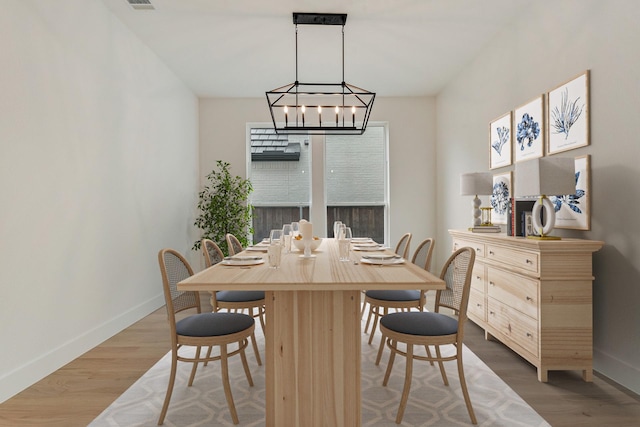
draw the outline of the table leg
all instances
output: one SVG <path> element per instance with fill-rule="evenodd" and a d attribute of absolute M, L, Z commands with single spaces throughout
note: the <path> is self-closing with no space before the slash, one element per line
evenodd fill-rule
<path fill-rule="evenodd" d="M 361 370 L 360 291 L 268 291 L 266 295 L 266 427 L 282 426 L 319 427 L 331 426 L 348 427 L 361 426 Z"/>

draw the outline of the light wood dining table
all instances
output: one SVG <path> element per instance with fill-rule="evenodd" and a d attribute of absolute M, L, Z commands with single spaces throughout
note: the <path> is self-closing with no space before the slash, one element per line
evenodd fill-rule
<path fill-rule="evenodd" d="M 361 425 L 361 290 L 384 289 L 413 289 L 436 290 L 445 288 L 444 281 L 408 261 L 402 264 L 379 266 L 357 262 L 363 253 L 352 251 L 350 261 L 338 261 L 338 244 L 332 239 L 324 239 L 312 258 L 302 258 L 297 250 L 283 254 L 280 269 L 269 268 L 267 263 L 251 267 L 229 266 L 218 264 L 204 270 L 179 283 L 177 289 L 193 291 L 242 290 L 264 290 L 266 294 L 265 368 L 266 398 L 266 427 L 272 427 L 352 427 Z M 260 253 L 245 251 L 243 255 L 261 255 Z"/>

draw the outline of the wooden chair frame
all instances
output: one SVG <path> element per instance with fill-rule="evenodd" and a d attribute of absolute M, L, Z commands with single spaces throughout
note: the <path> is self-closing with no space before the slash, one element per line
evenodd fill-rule
<path fill-rule="evenodd" d="M 248 337 L 253 335 L 255 327 L 255 322 L 248 328 L 236 333 L 216 336 L 198 337 L 178 335 L 176 329 L 176 313 L 195 308 L 196 313 L 201 313 L 200 299 L 198 292 L 181 292 L 180 297 L 183 302 L 185 293 L 192 302 L 183 304 L 175 308 L 173 294 L 179 293 L 176 288 L 177 282 L 173 283 L 167 271 L 165 256 L 169 254 L 178 258 L 185 267 L 188 274 L 186 278 L 193 275 L 193 271 L 187 260 L 177 251 L 170 249 L 162 249 L 158 254 L 158 259 L 161 271 L 172 344 L 171 349 L 172 356 L 171 371 L 164 402 L 157 425 L 162 425 L 167 412 L 175 382 L 178 361 L 193 363 L 188 386 L 192 386 L 195 376 L 198 363 L 220 360 L 223 385 L 227 402 L 234 424 L 238 424 L 239 420 L 233 399 L 229 378 L 228 363 L 228 358 L 240 354 L 244 371 L 250 386 L 254 386 L 247 360 L 245 350 L 248 345 Z M 188 357 L 180 354 L 180 349 L 185 346 L 196 346 L 196 352 L 194 357 Z M 221 352 L 217 355 L 211 355 L 211 350 L 214 346 L 219 347 Z M 228 350 L 228 344 L 238 343 L 238 348 L 232 351 Z M 201 347 L 208 347 L 207 356 L 201 357 Z"/>
<path fill-rule="evenodd" d="M 225 309 L 229 312 L 241 312 L 246 309 L 250 316 L 259 319 L 263 332 L 266 330 L 264 321 L 265 311 L 265 299 L 246 301 L 228 302 L 230 301 L 219 301 L 216 297 L 217 292 L 211 292 L 210 302 L 214 313 Z M 201 245 L 205 261 L 205 265 L 207 268 L 220 262 L 225 257 L 217 244 L 213 241 L 209 239 L 203 239 Z M 254 332 L 251 336 L 251 342 L 258 365 L 261 367 L 262 363 Z M 254 313 L 254 309 L 257 309 L 257 313 Z M 212 256 L 212 251 L 216 255 Z"/>
<path fill-rule="evenodd" d="M 475 250 L 469 247 L 465 247 L 454 252 L 444 265 L 440 278 L 447 282 L 447 289 L 437 291 L 435 305 L 435 313 L 439 312 L 440 308 L 447 308 L 453 310 L 458 316 L 457 332 L 451 335 L 427 336 L 399 333 L 386 328 L 381 323 L 380 328 L 384 340 L 391 352 L 383 383 L 383 387 L 387 385 L 396 354 L 406 357 L 405 378 L 404 385 L 396 420 L 397 425 L 401 423 L 406 407 L 412 379 L 413 360 L 419 360 L 437 362 L 439 366 L 444 385 L 449 386 L 443 362 L 456 360 L 461 387 L 466 405 L 471 421 L 475 425 L 477 421 L 468 392 L 462 360 L 464 328 L 467 318 L 467 309 L 469 297 L 472 271 L 475 258 Z M 451 284 L 447 273 L 450 268 L 456 268 L 454 264 L 457 258 L 465 254 L 469 257 L 463 283 L 456 284 L 462 288 L 459 305 L 442 302 L 443 292 L 454 292 L 455 284 Z M 426 356 L 414 354 L 414 348 L 416 346 L 435 346 L 436 356 L 432 356 L 429 351 Z M 455 349 L 455 355 L 443 357 L 439 347 L 443 345 L 452 345 Z M 406 343 L 406 351 L 399 350 L 398 343 Z M 379 362 L 383 347 L 381 346 L 377 355 L 376 366 Z M 451 301 L 456 298 L 446 298 Z"/>
<path fill-rule="evenodd" d="M 388 314 L 390 308 L 402 311 L 408 311 L 415 308 L 422 312 L 426 303 L 425 291 L 420 291 L 420 296 L 418 300 L 396 301 L 376 299 L 365 295 L 361 316 L 363 316 L 367 304 L 369 304 L 369 312 L 365 326 L 364 333 L 367 333 L 372 318 L 373 316 L 373 323 L 368 342 L 371 345 L 380 316 Z M 416 249 L 412 258 L 411 262 L 416 264 L 417 258 L 420 253 L 425 246 L 429 245 L 424 264 L 419 266 L 428 271 L 430 270 L 431 262 L 435 241 L 433 238 L 427 238 L 422 241 Z"/>

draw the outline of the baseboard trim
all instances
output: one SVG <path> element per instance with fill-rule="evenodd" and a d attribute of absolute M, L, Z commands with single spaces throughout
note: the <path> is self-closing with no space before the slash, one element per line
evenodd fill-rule
<path fill-rule="evenodd" d="M 75 359 L 159 308 L 165 304 L 164 295 L 160 294 L 111 319 L 75 338 L 66 342 L 55 348 L 34 358 L 18 368 L 0 377 L 0 403 L 4 402 L 57 370 L 68 363 Z"/>
<path fill-rule="evenodd" d="M 625 362 L 609 354 L 594 348 L 594 368 L 599 374 L 604 376 L 633 393 L 640 396 L 640 369 Z"/>

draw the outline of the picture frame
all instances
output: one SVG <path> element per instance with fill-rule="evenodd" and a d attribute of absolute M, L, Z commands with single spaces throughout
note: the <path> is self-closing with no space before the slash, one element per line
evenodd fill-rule
<path fill-rule="evenodd" d="M 576 192 L 571 195 L 550 196 L 549 198 L 553 205 L 556 215 L 555 228 L 583 230 L 591 230 L 591 216 L 590 195 L 591 189 L 590 182 L 591 178 L 590 155 L 584 155 L 575 157 Z"/>
<path fill-rule="evenodd" d="M 493 192 L 491 196 L 492 216 L 492 224 L 507 224 L 509 213 L 509 206 L 511 202 L 512 194 L 512 171 L 493 175 Z"/>
<path fill-rule="evenodd" d="M 512 165 L 512 113 L 511 111 L 490 122 L 489 129 L 490 168 L 490 169 L 494 169 Z"/>
<path fill-rule="evenodd" d="M 525 237 L 530 236 L 536 235 L 533 225 L 532 216 L 532 212 L 530 211 L 525 211 L 524 213 L 523 211 L 524 223 L 524 228 L 523 232 Z"/>
<path fill-rule="evenodd" d="M 513 149 L 515 162 L 523 161 L 541 157 L 544 155 L 545 124 L 544 117 L 544 95 L 541 95 L 514 110 L 513 127 Z"/>
<path fill-rule="evenodd" d="M 590 145 L 590 121 L 589 90 L 590 72 L 586 71 L 548 92 L 547 97 L 547 121 L 548 125 L 547 152 L 550 155 Z"/>

